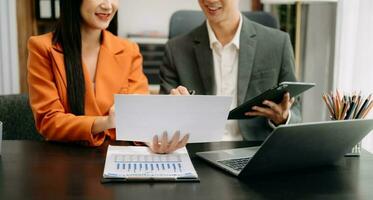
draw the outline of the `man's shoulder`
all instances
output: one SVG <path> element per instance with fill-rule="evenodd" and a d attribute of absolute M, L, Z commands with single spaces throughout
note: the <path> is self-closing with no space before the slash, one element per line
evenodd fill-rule
<path fill-rule="evenodd" d="M 262 39 L 272 41 L 283 41 L 284 39 L 284 38 L 288 37 L 288 35 L 287 33 L 275 28 L 268 27 L 253 21 L 249 20 L 247 21 L 249 22 L 251 27 L 253 27 L 254 28 L 256 32 L 256 36 L 258 39 Z"/>
<path fill-rule="evenodd" d="M 206 31 L 204 29 L 205 23 L 197 27 L 191 31 L 187 33 L 177 36 L 171 39 L 167 42 L 167 45 L 173 47 L 171 46 L 185 47 L 190 47 L 197 42 L 198 42 L 198 40 L 201 36 L 202 35 L 206 34 L 207 37 L 207 30 L 205 34 L 204 32 Z"/>
<path fill-rule="evenodd" d="M 185 34 L 177 36 L 168 40 L 167 45 L 170 46 L 180 46 L 182 44 L 191 44 L 193 42 L 193 38 L 191 34 L 189 33 L 187 34 Z"/>

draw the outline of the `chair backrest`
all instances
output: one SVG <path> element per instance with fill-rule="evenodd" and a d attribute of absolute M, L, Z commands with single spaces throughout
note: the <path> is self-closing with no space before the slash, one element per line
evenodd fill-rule
<path fill-rule="evenodd" d="M 0 95 L 0 119 L 3 123 L 3 140 L 35 140 L 40 141 L 44 139 L 36 130 L 32 113 L 28 100 L 28 95 L 24 94 L 18 95 Z"/>
<path fill-rule="evenodd" d="M 205 16 L 202 11 L 186 10 L 175 11 L 171 17 L 169 28 L 169 39 L 182 34 L 185 34 L 191 31 L 195 28 L 202 24 L 205 19 Z M 252 21 L 256 22 L 269 27 L 278 29 L 279 25 L 277 21 L 270 13 L 258 11 L 253 12 L 242 12 L 242 14 Z"/>

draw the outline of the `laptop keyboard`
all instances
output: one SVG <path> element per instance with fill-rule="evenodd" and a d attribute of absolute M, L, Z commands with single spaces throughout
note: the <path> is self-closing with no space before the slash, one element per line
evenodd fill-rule
<path fill-rule="evenodd" d="M 252 157 L 249 157 L 245 158 L 234 159 L 224 160 L 220 160 L 216 162 L 218 162 L 226 166 L 235 170 L 240 171 L 245 167 L 251 158 Z"/>

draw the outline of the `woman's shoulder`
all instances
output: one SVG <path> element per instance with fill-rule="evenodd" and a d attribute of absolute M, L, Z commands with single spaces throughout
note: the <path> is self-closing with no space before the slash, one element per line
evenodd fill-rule
<path fill-rule="evenodd" d="M 52 46 L 52 42 L 53 34 L 52 32 L 44 34 L 35 36 L 31 36 L 28 41 L 28 48 L 35 49 L 33 48 L 40 49 L 48 49 Z"/>

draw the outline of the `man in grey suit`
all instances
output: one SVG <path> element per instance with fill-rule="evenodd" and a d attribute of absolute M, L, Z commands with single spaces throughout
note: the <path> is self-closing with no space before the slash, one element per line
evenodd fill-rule
<path fill-rule="evenodd" d="M 238 5 L 240 0 L 199 0 L 200 5 L 207 19 L 202 25 L 185 35 L 172 39 L 166 44 L 164 60 L 160 73 L 161 83 L 161 93 L 169 93 L 177 95 L 188 95 L 188 90 L 195 90 L 196 94 L 211 95 L 224 95 L 233 96 L 232 109 L 283 81 L 296 81 L 294 73 L 294 60 L 291 43 L 289 37 L 286 33 L 253 22 L 241 15 Z M 299 106 L 287 93 L 279 104 L 269 101 L 262 102 L 269 107 L 252 107 L 253 111 L 245 113 L 256 118 L 245 120 L 228 120 L 223 140 L 264 140 L 276 125 L 300 122 Z"/>

